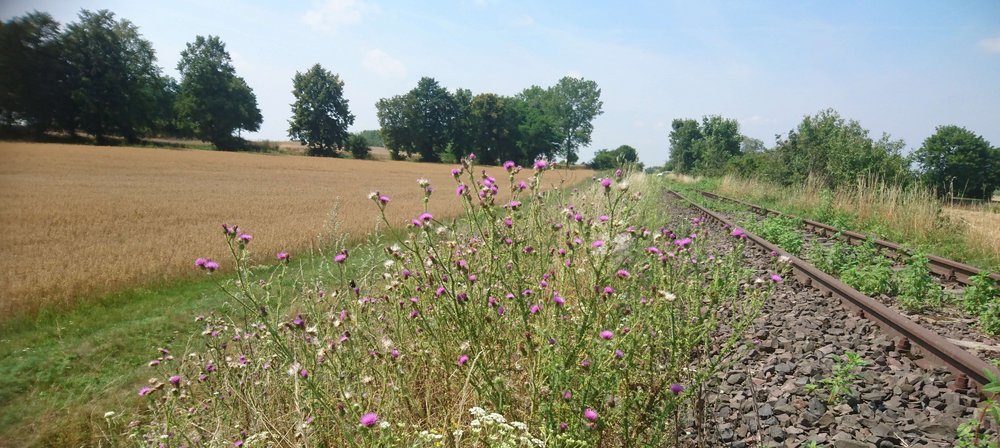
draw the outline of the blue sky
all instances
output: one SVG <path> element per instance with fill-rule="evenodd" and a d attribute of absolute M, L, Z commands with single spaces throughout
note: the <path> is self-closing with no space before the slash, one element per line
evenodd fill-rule
<path fill-rule="evenodd" d="M 795 127 L 804 116 L 831 106 L 845 117 L 856 119 L 877 138 L 883 131 L 904 140 L 911 151 L 943 123 L 964 126 L 1000 146 L 1000 1 L 946 2 L 902 1 L 622 2 L 458 0 L 446 1 L 333 0 L 303 1 L 164 1 L 14 0 L 0 4 L 0 17 L 5 20 L 35 9 L 51 13 L 60 23 L 72 22 L 81 8 L 110 10 L 136 24 L 156 49 L 160 65 L 173 77 L 181 49 L 197 35 L 218 35 L 226 43 L 238 72 L 255 91 L 265 120 L 256 138 L 287 139 L 292 76 L 317 62 L 342 77 L 352 112 L 358 115 L 353 130 L 376 129 L 375 101 L 410 90 L 421 76 L 432 76 L 447 87 L 511 95 L 531 85 L 550 86 L 566 74 L 594 80 L 601 86 L 605 113 L 594 122 L 593 144 L 581 151 L 581 159 L 588 161 L 596 149 L 632 144 L 646 164 L 661 164 L 667 159 L 669 125 L 673 118 L 698 118 L 712 113 L 739 120 L 742 132 L 772 145 L 775 137 Z"/>

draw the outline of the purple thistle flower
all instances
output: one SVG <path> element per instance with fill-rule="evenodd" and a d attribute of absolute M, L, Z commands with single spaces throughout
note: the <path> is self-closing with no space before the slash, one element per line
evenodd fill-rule
<path fill-rule="evenodd" d="M 572 399 L 573 395 L 571 391 L 567 390 L 563 392 L 562 396 L 564 400 L 568 400 Z"/>
<path fill-rule="evenodd" d="M 557 293 L 556 292 L 553 296 L 553 302 L 560 306 L 564 305 L 565 303 L 565 298 L 561 296 Z"/>
<path fill-rule="evenodd" d="M 742 229 L 737 227 L 738 228 L 734 228 L 731 232 L 731 236 L 738 238 L 745 238 L 745 233 Z"/>
<path fill-rule="evenodd" d="M 390 352 L 390 356 L 394 359 L 398 359 L 400 355 L 400 353 L 397 348 L 396 350 L 395 348 Z"/>
<path fill-rule="evenodd" d="M 599 333 L 599 337 L 606 340 L 610 340 L 614 337 L 614 333 L 610 330 L 604 330 Z"/>
<path fill-rule="evenodd" d="M 560 422 L 559 425 L 559 430 L 562 431 L 566 431 L 568 428 L 568 424 L 565 422 Z"/>
<path fill-rule="evenodd" d="M 598 218 L 599 221 L 603 223 L 603 222 L 607 222 L 610 218 L 606 215 L 600 215 Z"/>
<path fill-rule="evenodd" d="M 213 260 L 207 260 L 205 264 L 204 265 L 204 269 L 209 270 L 207 271 L 213 272 L 219 269 L 219 263 Z"/>
<path fill-rule="evenodd" d="M 342 264 L 345 262 L 348 257 L 348 251 L 345 249 L 341 251 L 341 252 L 334 256 L 333 260 L 337 263 Z"/>
<path fill-rule="evenodd" d="M 528 297 L 529 296 L 533 295 L 533 290 L 529 288 L 522 291 L 522 296 Z"/>
<path fill-rule="evenodd" d="M 465 184 L 460 183 L 457 187 L 456 190 L 456 194 L 457 196 L 461 196 L 465 194 L 468 190 Z"/>
<path fill-rule="evenodd" d="M 603 294 L 606 295 L 610 295 L 614 293 L 615 291 L 615 289 L 613 287 L 609 286 L 605 286 L 603 289 Z"/>
<path fill-rule="evenodd" d="M 420 215 L 419 214 L 419 219 L 425 222 L 429 222 L 433 219 L 433 215 L 430 213 L 425 212 Z"/>
<path fill-rule="evenodd" d="M 287 261 L 290 259 L 290 255 L 286 252 L 285 251 L 281 251 L 276 254 L 276 258 L 280 261 Z"/>
<path fill-rule="evenodd" d="M 543 170 L 547 168 L 548 167 L 548 163 L 544 160 L 536 160 L 533 165 L 533 168 L 537 171 Z"/>
<path fill-rule="evenodd" d="M 180 385 L 182 378 L 182 377 L 178 375 L 174 375 L 170 377 L 168 381 L 173 385 L 175 386 L 175 387 Z"/>
<path fill-rule="evenodd" d="M 253 238 L 251 234 L 243 233 L 241 233 L 238 237 L 241 242 L 245 244 L 250 242 Z"/>
<path fill-rule="evenodd" d="M 620 179 L 623 175 L 623 172 L 620 168 L 615 170 L 614 175 L 615 177 Z"/>
<path fill-rule="evenodd" d="M 463 366 L 468 362 L 469 358 L 468 356 L 463 354 L 459 356 L 456 362 L 457 366 Z"/>
<path fill-rule="evenodd" d="M 587 408 L 584 412 L 583 414 L 584 418 L 592 422 L 596 422 L 597 421 L 599 417 L 598 413 L 594 410 L 590 408 Z"/>
<path fill-rule="evenodd" d="M 138 392 L 139 396 L 145 396 L 153 392 L 153 389 L 149 387 L 141 387 Z"/>
<path fill-rule="evenodd" d="M 528 187 L 526 182 L 522 180 L 517 183 L 517 186 L 518 190 L 523 191 Z"/>
<path fill-rule="evenodd" d="M 204 258 L 197 258 L 195 261 L 195 266 L 200 268 L 204 268 L 204 267 L 207 262 L 208 261 Z"/>
<path fill-rule="evenodd" d="M 628 279 L 630 276 L 630 272 L 624 269 L 620 269 L 616 272 L 616 276 L 622 279 Z"/>
<path fill-rule="evenodd" d="M 771 281 L 777 283 L 782 282 L 782 280 L 783 280 L 781 276 L 777 274 L 774 274 L 770 276 Z"/>
<path fill-rule="evenodd" d="M 603 178 L 600 182 L 601 186 L 605 188 L 605 190 L 609 190 L 611 186 L 612 182 L 610 178 Z"/>
<path fill-rule="evenodd" d="M 241 365 L 245 365 L 249 363 L 249 362 L 248 358 L 244 355 L 241 355 L 239 358 L 239 362 Z"/>
<path fill-rule="evenodd" d="M 625 355 L 625 353 L 619 349 L 616 349 L 614 352 L 614 356 L 618 359 L 620 359 L 624 357 Z"/>
<path fill-rule="evenodd" d="M 450 170 L 453 177 L 458 178 L 462 172 L 461 169 L 457 168 L 454 168 Z"/>
<path fill-rule="evenodd" d="M 367 427 L 372 427 L 378 422 L 378 418 L 377 414 L 373 412 L 369 412 L 361 416 L 359 421 L 362 426 Z"/>
<path fill-rule="evenodd" d="M 300 377 L 304 379 L 307 378 L 308 378 L 309 374 L 308 370 L 304 367 L 303 367 L 298 373 Z"/>
<path fill-rule="evenodd" d="M 499 316 L 503 316 L 505 312 L 505 308 L 503 306 L 499 306 L 497 309 L 497 313 Z"/>
<path fill-rule="evenodd" d="M 603 246 L 604 245 L 604 241 L 602 240 L 596 240 L 592 243 L 592 247 L 597 248 L 599 248 Z"/>
<path fill-rule="evenodd" d="M 477 279 L 478 279 L 477 275 L 473 274 L 468 275 L 468 279 L 469 283 L 476 283 Z"/>
<path fill-rule="evenodd" d="M 161 361 L 158 359 L 153 359 L 155 360 L 151 360 L 148 364 L 149 367 L 154 367 L 160 365 Z"/>
<path fill-rule="evenodd" d="M 590 359 L 585 359 L 580 362 L 580 366 L 585 368 L 589 367 L 591 363 L 589 360 Z"/>
<path fill-rule="evenodd" d="M 515 162 L 508 160 L 503 163 L 503 168 L 508 171 L 511 171 L 516 166 Z"/>
<path fill-rule="evenodd" d="M 531 306 L 529 310 L 530 314 L 534 315 L 541 311 L 541 307 L 539 305 L 535 304 Z"/>
<path fill-rule="evenodd" d="M 670 391 L 675 394 L 679 394 L 685 390 L 684 386 L 680 384 L 675 383 L 670 385 Z"/>
<path fill-rule="evenodd" d="M 521 202 L 516 200 L 512 200 L 504 207 L 514 210 L 518 209 L 522 204 Z"/>

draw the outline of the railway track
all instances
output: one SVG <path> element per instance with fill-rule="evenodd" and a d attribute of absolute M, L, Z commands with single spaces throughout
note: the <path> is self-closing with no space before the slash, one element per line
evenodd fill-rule
<path fill-rule="evenodd" d="M 801 220 L 806 230 L 825 237 L 837 235 L 852 244 L 859 244 L 865 241 L 870 241 L 884 253 L 894 258 L 900 255 L 910 255 L 909 251 L 900 244 L 872 237 L 856 232 L 838 229 L 827 224 L 797 217 L 740 200 L 705 191 L 698 192 L 707 198 L 735 203 L 746 207 L 756 213 L 766 216 L 784 216 Z M 980 275 L 985 271 L 974 266 L 934 255 L 928 255 L 928 266 L 931 272 L 947 281 L 954 281 L 963 285 L 970 285 L 970 277 Z M 990 273 L 989 277 L 1000 284 L 1000 273 Z"/>
<path fill-rule="evenodd" d="M 986 371 L 998 376 L 1000 369 L 959 347 L 933 331 L 923 327 L 874 299 L 863 294 L 848 285 L 766 240 L 749 232 L 745 232 L 747 239 L 754 244 L 766 250 L 788 258 L 794 278 L 801 283 L 821 291 L 828 298 L 836 297 L 857 316 L 866 318 L 894 337 L 897 348 L 910 351 L 923 357 L 922 362 L 945 367 L 955 375 L 955 389 L 977 388 L 989 382 Z M 721 215 L 699 205 L 675 191 L 667 190 L 670 194 L 684 201 L 712 222 L 734 228 L 738 226 Z M 766 211 L 772 214 L 780 214 L 773 211 Z M 903 250 L 895 244 L 896 250 Z M 736 201 L 749 206 L 753 205 Z"/>

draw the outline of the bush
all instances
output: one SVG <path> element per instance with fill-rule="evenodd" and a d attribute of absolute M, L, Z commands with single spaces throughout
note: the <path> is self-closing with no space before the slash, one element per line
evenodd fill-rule
<path fill-rule="evenodd" d="M 348 139 L 346 148 L 352 155 L 356 159 L 368 159 L 370 156 L 370 148 L 366 139 L 358 134 L 352 134 Z"/>

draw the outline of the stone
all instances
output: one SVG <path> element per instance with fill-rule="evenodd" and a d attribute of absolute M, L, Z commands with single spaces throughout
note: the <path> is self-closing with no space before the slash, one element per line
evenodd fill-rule
<path fill-rule="evenodd" d="M 740 383 L 745 379 L 745 375 L 741 373 L 734 373 L 729 375 L 726 381 L 728 385 L 736 385 Z"/>

